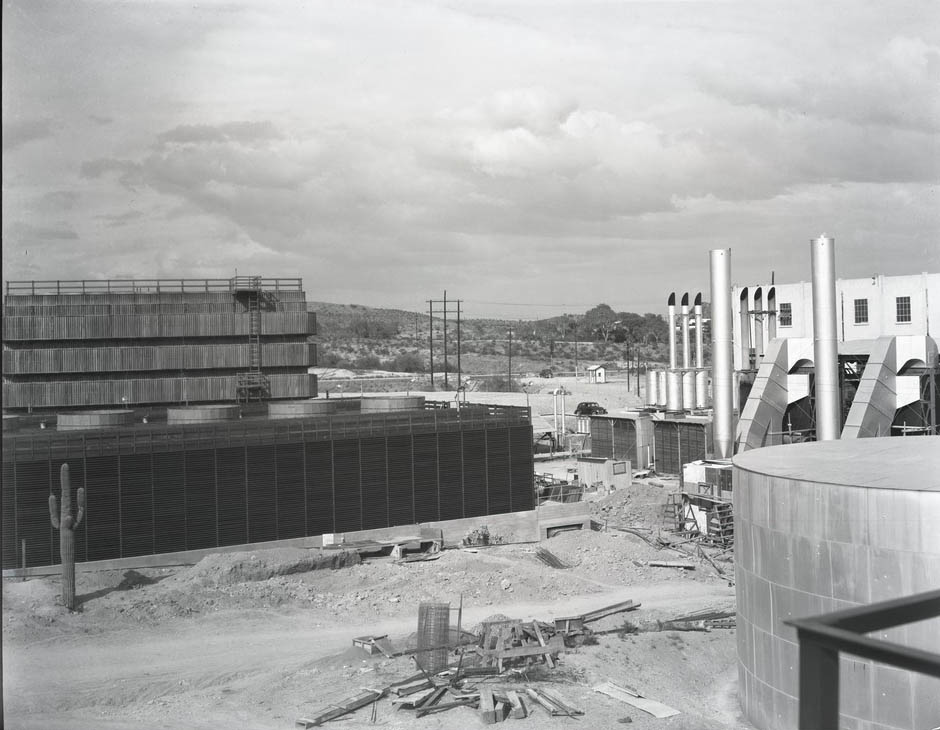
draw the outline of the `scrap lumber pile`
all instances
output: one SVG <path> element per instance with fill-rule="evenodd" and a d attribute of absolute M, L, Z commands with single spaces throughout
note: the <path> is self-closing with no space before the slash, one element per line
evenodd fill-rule
<path fill-rule="evenodd" d="M 581 615 L 555 619 L 554 623 L 505 619 L 484 621 L 475 642 L 467 643 L 465 636 L 474 636 L 461 630 L 459 613 L 456 643 L 450 640 L 451 633 L 445 618 L 441 625 L 451 642 L 410 651 L 394 651 L 386 635 L 355 637 L 353 644 L 371 654 L 380 653 L 390 657 L 413 654 L 420 672 L 380 688 L 367 688 L 337 704 L 329 705 L 312 717 L 298 719 L 297 725 L 307 728 L 315 727 L 370 705 L 374 721 L 378 701 L 388 696 L 397 712 L 413 713 L 415 718 L 463 707 L 478 711 L 482 723 L 487 724 L 528 717 L 531 707 L 539 707 L 551 717 L 575 717 L 585 714 L 555 691 L 529 685 L 527 671 L 538 666 L 554 669 L 566 646 L 575 644 L 592 631 L 586 624 L 604 617 L 639 608 L 640 604 L 625 600 Z M 430 649 L 459 652 L 460 656 L 456 667 L 444 667 L 439 671 L 429 670 L 420 659 Z M 434 604 L 443 618 L 449 611 L 449 604 Z M 525 684 L 505 677 L 509 673 L 526 676 Z M 500 681 L 501 676 L 510 686 L 493 686 L 490 681 Z M 714 621 L 719 617 L 709 614 L 706 618 Z M 432 604 L 422 604 L 419 608 L 425 609 Z"/>
<path fill-rule="evenodd" d="M 468 651 L 477 654 L 481 659 L 483 666 L 496 666 L 498 673 L 502 673 L 508 667 L 527 667 L 535 663 L 544 663 L 553 669 L 559 653 L 565 650 L 564 636 L 550 624 L 534 621 L 526 623 L 520 621 L 509 620 L 501 621 L 483 622 L 480 643 L 475 647 L 470 647 Z"/>

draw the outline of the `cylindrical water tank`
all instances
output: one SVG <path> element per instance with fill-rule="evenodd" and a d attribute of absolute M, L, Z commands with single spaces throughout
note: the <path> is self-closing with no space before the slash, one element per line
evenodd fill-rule
<path fill-rule="evenodd" d="M 744 451 L 734 457 L 735 580 L 737 599 L 738 696 L 747 719 L 762 730 L 788 730 L 795 727 L 801 699 L 798 695 L 801 646 L 794 630 L 783 622 L 937 589 L 940 566 L 940 542 L 937 538 L 936 518 L 940 513 L 940 436 L 915 438 L 872 438 L 835 440 L 775 446 Z M 842 651 L 838 663 L 841 718 L 826 727 L 873 727 L 906 730 L 935 727 L 940 716 L 940 680 L 866 660 Z M 872 632 L 872 638 L 893 641 L 927 652 L 940 653 L 940 632 L 935 619 Z"/>
<path fill-rule="evenodd" d="M 656 371 L 658 386 L 658 398 L 657 405 L 664 407 L 667 405 L 667 376 L 665 370 Z"/>
<path fill-rule="evenodd" d="M 655 406 L 659 403 L 658 380 L 657 372 L 652 370 L 647 370 L 646 375 L 646 404 L 649 406 Z"/>
<path fill-rule="evenodd" d="M 375 396 L 363 397 L 361 401 L 361 410 L 363 413 L 368 412 L 380 412 L 423 409 L 425 401 L 425 396 L 413 395 L 411 396 Z"/>
<path fill-rule="evenodd" d="M 167 408 L 167 424 L 174 424 L 199 423 L 236 420 L 240 417 L 241 408 L 237 405 L 205 405 L 201 406 Z"/>
<path fill-rule="evenodd" d="M 62 413 L 57 414 L 57 429 L 62 431 L 113 428 L 128 425 L 134 423 L 134 411 L 127 409 L 115 409 L 113 410 L 99 410 Z"/>
<path fill-rule="evenodd" d="M 277 401 L 268 403 L 268 415 L 270 419 L 306 418 L 331 415 L 337 412 L 339 402 L 335 399 L 331 400 L 323 399 L 307 399 L 296 401 Z"/>
<path fill-rule="evenodd" d="M 695 371 L 690 369 L 682 372 L 682 402 L 685 410 L 690 410 L 695 407 Z"/>
<path fill-rule="evenodd" d="M 681 372 L 677 370 L 670 370 L 666 372 L 667 388 L 667 400 L 666 407 L 668 411 L 678 412 L 683 410 L 682 399 L 682 391 Z"/>
<path fill-rule="evenodd" d="M 703 409 L 708 407 L 708 372 L 705 368 L 695 371 L 695 405 L 696 409 Z"/>

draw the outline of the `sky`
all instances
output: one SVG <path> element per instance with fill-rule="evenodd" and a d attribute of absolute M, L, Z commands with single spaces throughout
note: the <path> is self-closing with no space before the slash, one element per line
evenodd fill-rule
<path fill-rule="evenodd" d="M 940 271 L 940 2 L 665 1 L 309 0 L 227 2 L 4 0 L 2 22 L 3 280 L 169 278 L 302 277 L 308 300 L 427 311 L 427 299 L 461 299 L 464 317 L 540 318 L 583 311 L 603 301 L 618 311 L 663 312 L 670 291 L 708 292 L 709 249 L 732 248 L 732 280 L 740 284 L 810 280 L 809 240 L 824 233 L 835 238 L 837 276 L 844 278 Z"/>

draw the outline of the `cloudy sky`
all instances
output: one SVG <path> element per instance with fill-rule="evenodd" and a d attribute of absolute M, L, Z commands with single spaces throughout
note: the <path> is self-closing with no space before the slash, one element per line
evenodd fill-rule
<path fill-rule="evenodd" d="M 235 273 L 303 277 L 308 299 L 422 310 L 428 298 L 462 298 L 467 316 L 539 317 L 579 311 L 603 301 L 618 310 L 662 312 L 668 292 L 708 289 L 708 249 L 730 246 L 736 283 L 809 279 L 809 239 L 825 231 L 836 238 L 839 277 L 940 271 L 940 2 L 702 2 L 409 0 L 197 2 L 3 1 L 3 279 L 231 277 Z"/>

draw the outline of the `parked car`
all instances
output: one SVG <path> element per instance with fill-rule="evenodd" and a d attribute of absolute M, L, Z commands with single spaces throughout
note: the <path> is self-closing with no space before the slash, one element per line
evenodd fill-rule
<path fill-rule="evenodd" d="M 575 408 L 574 415 L 582 416 L 602 414 L 606 414 L 607 410 L 596 402 L 582 402 Z"/>

